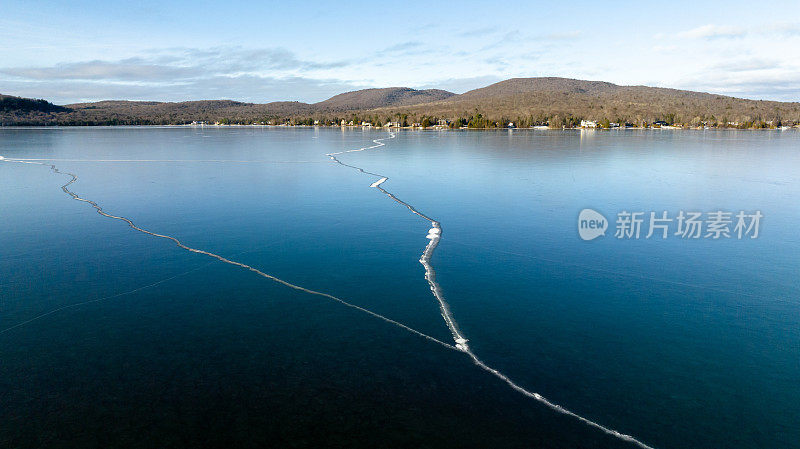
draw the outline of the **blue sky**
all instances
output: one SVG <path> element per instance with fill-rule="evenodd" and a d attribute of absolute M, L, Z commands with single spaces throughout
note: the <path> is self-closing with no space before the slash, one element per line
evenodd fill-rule
<path fill-rule="evenodd" d="M 4 4 L 0 16 L 0 93 L 42 98 L 61 103 L 107 99 L 160 100 L 171 101 L 226 98 L 258 102 L 282 100 L 319 101 L 338 93 L 359 88 L 399 86 L 446 89 L 459 93 L 510 77 L 555 76 L 706 91 L 757 99 L 800 101 L 800 5 L 797 1 L 756 4 L 750 1 L 700 2 L 514 2 L 318 2 L 86 1 L 54 2 L 29 0 Z"/>

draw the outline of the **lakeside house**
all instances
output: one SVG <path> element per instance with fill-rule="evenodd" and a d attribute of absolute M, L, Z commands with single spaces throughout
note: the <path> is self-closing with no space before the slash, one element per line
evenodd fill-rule
<path fill-rule="evenodd" d="M 384 127 L 389 128 L 400 128 L 401 126 L 402 125 L 398 122 L 394 122 L 390 121 L 384 125 Z"/>
<path fill-rule="evenodd" d="M 449 121 L 445 119 L 438 119 L 436 123 L 437 124 L 432 124 L 431 128 L 440 130 L 449 128 Z"/>
<path fill-rule="evenodd" d="M 580 127 L 583 128 L 597 128 L 597 121 L 583 120 L 581 120 Z"/>

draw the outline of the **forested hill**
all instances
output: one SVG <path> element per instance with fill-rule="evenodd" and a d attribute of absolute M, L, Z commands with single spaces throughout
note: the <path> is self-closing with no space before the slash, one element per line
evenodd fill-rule
<path fill-rule="evenodd" d="M 299 102 L 283 101 L 260 104 L 223 100 L 188 101 L 183 102 L 121 101 L 105 101 L 71 104 L 64 107 L 53 105 L 42 100 L 23 99 L 16 97 L 18 105 L 10 104 L 8 108 L 0 111 L 0 124 L 43 125 L 51 124 L 74 125 L 132 124 L 136 125 L 159 124 L 182 124 L 194 122 L 225 123 L 281 122 L 301 116 L 312 116 L 318 114 L 345 114 L 350 111 L 358 111 L 391 106 L 407 106 L 450 98 L 454 93 L 434 89 L 424 90 L 396 87 L 379 89 L 367 89 L 343 93 L 321 102 L 311 104 Z M 33 109 L 27 105 L 42 103 L 50 106 Z"/>
<path fill-rule="evenodd" d="M 176 102 L 108 101 L 57 106 L 42 100 L 34 100 L 0 95 L 0 125 L 183 124 L 194 122 L 218 123 L 309 124 L 338 125 L 342 120 L 356 124 L 364 122 L 380 125 L 390 121 L 404 125 L 445 123 L 451 127 L 491 127 L 547 125 L 555 127 L 578 125 L 582 119 L 601 123 L 627 123 L 643 126 L 659 121 L 678 125 L 697 126 L 769 127 L 800 124 L 800 103 L 752 100 L 699 92 L 643 86 L 622 86 L 606 82 L 547 77 L 510 79 L 458 95 L 437 89 L 420 90 L 400 87 L 362 90 L 344 93 L 314 104 L 286 101 L 258 104 L 224 100 Z"/>
<path fill-rule="evenodd" d="M 0 94 L 0 112 L 8 112 L 12 113 L 17 112 L 28 112 L 32 113 L 41 112 L 64 112 L 68 111 L 68 108 L 55 105 L 43 99 L 32 99 Z"/>
<path fill-rule="evenodd" d="M 479 113 L 485 122 L 503 122 L 514 121 L 523 126 L 537 124 L 574 125 L 583 119 L 596 121 L 627 122 L 640 125 L 657 121 L 665 121 L 671 124 L 698 125 L 734 125 L 769 123 L 800 123 L 800 103 L 752 100 L 692 91 L 642 86 L 621 86 L 606 82 L 577 80 L 561 78 L 518 78 L 500 82 L 422 107 L 410 107 L 405 113 L 416 118 L 425 115 L 440 117 L 472 119 Z"/>
<path fill-rule="evenodd" d="M 372 89 L 366 89 L 340 94 L 314 105 L 316 110 L 323 111 L 362 110 L 391 106 L 404 106 L 428 103 L 449 98 L 456 95 L 448 91 L 433 89 L 421 90 L 399 87 Z"/>

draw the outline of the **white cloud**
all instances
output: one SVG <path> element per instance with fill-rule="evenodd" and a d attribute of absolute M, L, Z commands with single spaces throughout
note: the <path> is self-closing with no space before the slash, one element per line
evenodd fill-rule
<path fill-rule="evenodd" d="M 485 26 L 487 27 L 482 27 L 471 30 L 462 31 L 457 34 L 460 37 L 480 37 L 493 34 L 499 32 L 501 28 L 496 26 Z"/>
<path fill-rule="evenodd" d="M 64 80 L 68 79 L 85 80 L 126 80 L 135 81 L 174 80 L 183 79 L 197 76 L 202 73 L 198 67 L 187 67 L 156 64 L 139 60 L 124 60 L 115 62 L 105 61 L 92 61 L 64 64 L 46 67 L 3 68 L 0 72 L 11 76 L 34 80 Z"/>
<path fill-rule="evenodd" d="M 742 72 L 779 69 L 783 66 L 780 61 L 772 59 L 754 58 L 745 58 L 721 62 L 713 65 L 711 68 L 714 70 L 720 70 L 726 72 Z"/>
<path fill-rule="evenodd" d="M 678 37 L 689 38 L 716 39 L 717 38 L 733 38 L 746 36 L 747 32 L 746 29 L 730 26 L 723 26 L 708 24 L 686 31 L 678 33 Z"/>
<path fill-rule="evenodd" d="M 346 61 L 321 62 L 301 60 L 288 50 L 281 48 L 244 49 L 237 47 L 218 47 L 206 49 L 186 48 L 176 48 L 154 51 L 148 55 L 113 61 L 94 60 L 60 64 L 41 67 L 20 67 L 0 68 L 0 73 L 23 79 L 38 80 L 98 80 L 121 81 L 162 81 L 169 82 L 215 76 L 229 76 L 270 71 L 295 71 L 300 72 L 343 67 L 351 63 Z"/>
<path fill-rule="evenodd" d="M 315 102 L 323 100 L 340 93 L 368 87 L 335 79 L 322 79 L 293 76 L 287 77 L 275 77 L 251 75 L 239 76 L 216 76 L 171 82 L 150 83 L 83 80 L 9 80 L 3 82 L 3 93 L 25 97 L 44 98 L 57 104 L 62 104 L 113 99 L 167 101 L 178 101 L 212 99 L 234 99 L 240 101 L 260 103 L 288 100 L 292 101 Z"/>
<path fill-rule="evenodd" d="M 718 72 L 710 76 L 706 74 L 687 78 L 677 82 L 676 86 L 696 90 L 753 99 L 768 99 L 780 101 L 798 101 L 800 97 L 800 76 L 797 72 L 783 71 L 769 73 L 740 72 L 736 73 Z"/>
<path fill-rule="evenodd" d="M 780 22 L 763 27 L 762 31 L 766 34 L 773 34 L 785 37 L 800 37 L 800 24 L 796 23 Z"/>
<path fill-rule="evenodd" d="M 728 26 L 709 24 L 701 26 L 685 31 L 677 33 L 677 36 L 681 38 L 699 39 L 742 38 L 748 36 L 776 36 L 785 38 L 800 37 L 800 24 L 788 22 L 778 22 L 744 27 Z M 661 39 L 667 36 L 663 33 L 657 33 L 655 37 Z"/>

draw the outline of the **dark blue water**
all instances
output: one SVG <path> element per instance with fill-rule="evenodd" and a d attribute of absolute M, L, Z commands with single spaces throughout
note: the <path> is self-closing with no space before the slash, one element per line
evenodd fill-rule
<path fill-rule="evenodd" d="M 455 319 L 475 354 L 522 386 L 579 415 L 659 448 L 800 447 L 800 236 L 800 132 L 633 131 L 603 132 L 519 130 L 476 132 L 400 132 L 383 147 L 337 156 L 341 161 L 391 178 L 380 186 L 442 224 L 442 238 L 431 261 Z M 464 355 L 329 299 L 291 289 L 243 269 L 182 250 L 172 242 L 134 231 L 123 222 L 98 215 L 90 205 L 73 200 L 60 189 L 70 178 L 43 165 L 1 162 L 0 172 L 0 447 L 604 447 L 636 447 L 518 393 Z M 68 189 L 143 227 L 261 270 L 294 284 L 339 297 L 448 343 L 453 341 L 419 263 L 430 224 L 370 186 L 377 178 L 331 162 L 325 154 L 370 146 L 387 132 L 330 129 L 193 128 L 0 129 L 0 156 L 40 160 L 79 177 Z M 643 239 L 616 240 L 612 224 L 605 237 L 583 242 L 577 235 L 577 214 L 590 207 L 613 221 L 618 211 L 760 211 L 764 214 L 758 239 Z"/>

